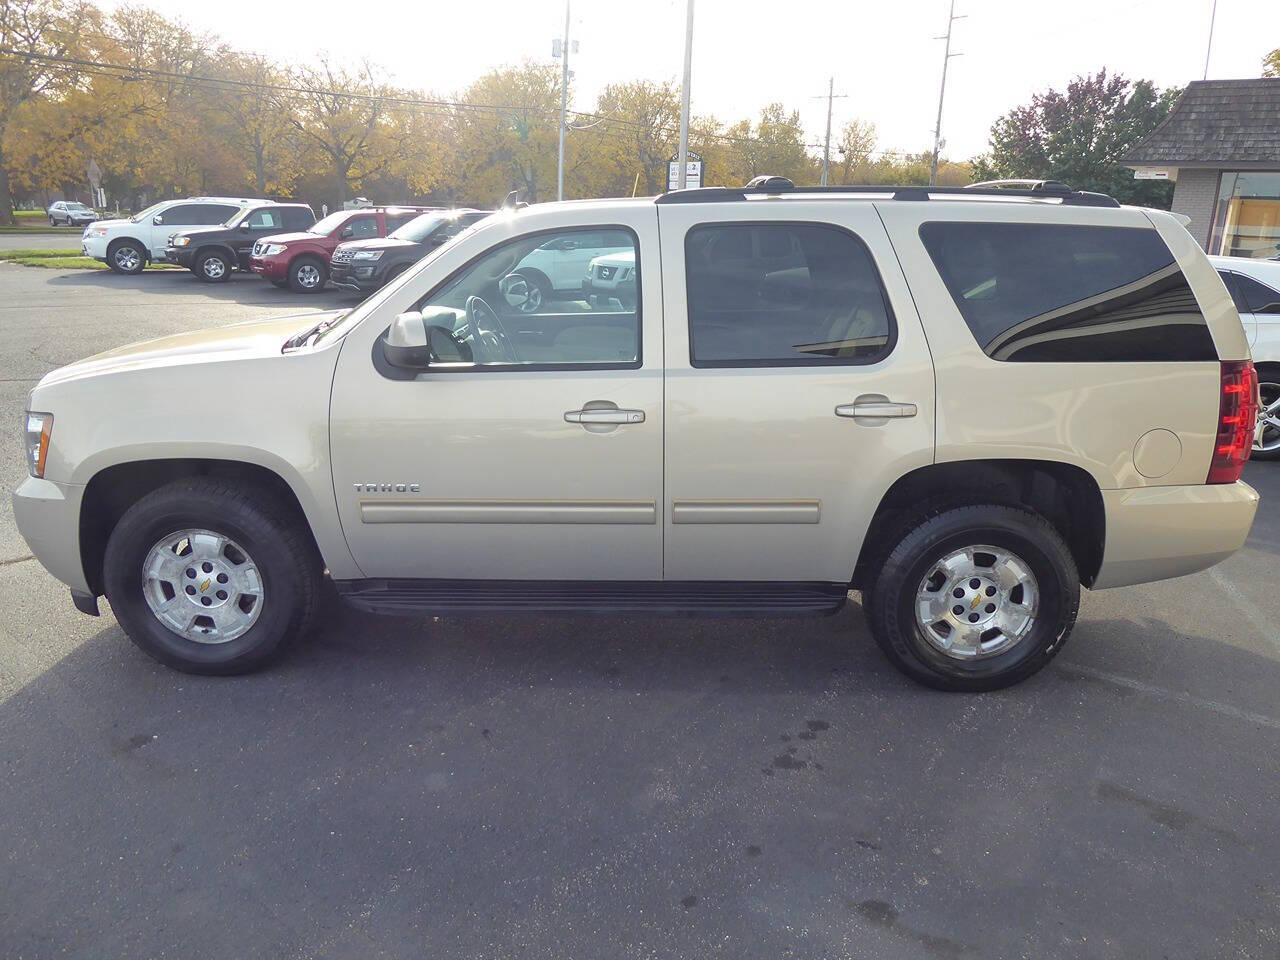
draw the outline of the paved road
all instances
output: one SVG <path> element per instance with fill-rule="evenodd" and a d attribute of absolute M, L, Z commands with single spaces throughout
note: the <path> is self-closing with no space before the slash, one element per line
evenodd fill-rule
<path fill-rule="evenodd" d="M 12 233 L 0 233 L 0 250 L 23 249 L 80 249 L 82 228 L 59 228 L 59 233 L 32 233 L 28 234 Z"/>
<path fill-rule="evenodd" d="M 324 630 L 273 671 L 242 679 L 187 678 L 156 665 L 128 644 L 108 612 L 98 621 L 74 613 L 62 588 L 25 556 L 5 504 L 0 530 L 0 953 L 10 957 L 637 958 L 1275 957 L 1280 951 L 1280 599 L 1275 572 L 1280 545 L 1280 465 L 1251 464 L 1246 477 L 1263 492 L 1263 509 L 1247 549 L 1214 571 L 1168 583 L 1086 595 L 1075 636 L 1053 666 L 1017 689 L 986 696 L 939 695 L 911 685 L 885 664 L 870 642 L 856 603 L 832 619 L 805 622 L 548 619 L 423 620 L 364 617 L 332 603 Z M 347 301 L 336 295 L 300 300 L 248 277 L 211 289 L 177 273 L 125 278 L 0 267 L 0 398 L 15 424 L 27 389 L 47 367 L 142 336 Z M 0 478 L 12 488 L 23 470 L 17 442 L 1 444 Z"/>

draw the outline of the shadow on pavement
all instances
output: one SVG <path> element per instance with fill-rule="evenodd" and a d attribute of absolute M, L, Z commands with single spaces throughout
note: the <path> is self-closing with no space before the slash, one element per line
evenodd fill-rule
<path fill-rule="evenodd" d="M 801 621 L 618 620 L 573 618 L 394 619 L 365 616 L 329 600 L 323 631 L 269 672 L 230 680 L 182 676 L 150 662 L 111 624 L 0 706 L 0 825 L 9 839 L 0 878 L 0 929 L 14 954 L 240 956 L 786 956 L 949 957 L 987 955 L 1108 955 L 1259 955 L 1274 932 L 1275 780 L 1276 730 L 1055 667 L 1015 689 L 987 696 L 938 695 L 899 678 L 870 642 L 855 604 L 833 619 Z M 1084 622 L 1062 659 L 1104 664 L 1159 650 L 1142 681 L 1156 682 L 1166 659 L 1277 688 L 1280 664 L 1206 637 L 1181 635 L 1157 620 Z"/>

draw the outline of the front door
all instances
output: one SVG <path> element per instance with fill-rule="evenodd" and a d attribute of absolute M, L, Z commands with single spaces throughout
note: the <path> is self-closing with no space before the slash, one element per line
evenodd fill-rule
<path fill-rule="evenodd" d="M 496 223 L 441 250 L 421 273 L 388 292 L 341 348 L 330 407 L 333 472 L 341 525 L 357 562 L 366 577 L 496 580 L 661 580 L 662 410 L 661 300 L 655 211 L 638 205 L 625 211 L 609 210 L 609 223 L 594 222 L 589 208 L 551 217 L 531 211 L 512 222 Z M 529 253 L 546 245 L 567 251 L 600 238 L 636 252 L 637 263 L 656 264 L 634 311 L 592 306 L 582 296 L 522 311 L 529 286 L 512 271 Z M 426 371 L 407 374 L 383 363 L 378 340 L 397 312 L 419 310 L 433 330 L 433 363 Z"/>
<path fill-rule="evenodd" d="M 785 200 L 786 220 L 759 220 L 759 209 L 780 210 L 781 203 L 747 201 L 710 208 L 697 203 L 660 204 L 666 330 L 665 577 L 674 580 L 794 581 L 849 582 L 863 536 L 882 496 L 897 477 L 933 461 L 934 382 L 932 364 L 918 316 L 888 238 L 871 202 Z"/>

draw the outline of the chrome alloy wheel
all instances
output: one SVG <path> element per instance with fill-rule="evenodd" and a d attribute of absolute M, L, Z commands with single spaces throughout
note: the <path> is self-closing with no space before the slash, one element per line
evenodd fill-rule
<path fill-rule="evenodd" d="M 1258 411 L 1253 446 L 1253 451 L 1272 452 L 1280 449 L 1280 382 L 1276 382 L 1272 379 L 1264 380 L 1260 378 Z"/>
<path fill-rule="evenodd" d="M 1034 624 L 1039 598 L 1037 581 L 1026 562 L 1008 550 L 986 545 L 974 545 L 948 553 L 931 566 L 919 585 L 916 598 L 916 623 L 930 645 L 948 657 L 960 660 L 974 660 L 993 656 L 1007 651 L 1027 636 Z"/>
<path fill-rule="evenodd" d="M 191 641 L 208 644 L 226 643 L 246 633 L 258 619 L 263 605 L 263 586 L 260 573 L 251 557 L 231 539 L 208 530 L 193 529 L 173 532 L 155 544 L 145 558 L 142 571 L 144 597 L 153 614 L 171 631 Z"/>
<path fill-rule="evenodd" d="M 226 271 L 226 265 L 220 257 L 216 256 L 209 256 L 204 259 L 201 265 L 201 269 L 204 275 L 210 279 L 221 279 L 224 275 Z"/>
<path fill-rule="evenodd" d="M 295 274 L 298 284 L 305 289 L 313 289 L 318 286 L 321 280 L 320 270 L 313 264 L 307 263 L 300 266 L 295 272 Z"/>
<path fill-rule="evenodd" d="M 139 268 L 141 260 L 140 254 L 136 248 L 127 244 L 118 248 L 114 253 L 113 258 L 117 267 L 126 272 L 133 272 Z"/>

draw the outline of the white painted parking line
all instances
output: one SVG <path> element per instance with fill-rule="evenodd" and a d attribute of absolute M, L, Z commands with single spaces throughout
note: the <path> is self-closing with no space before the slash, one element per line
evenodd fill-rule
<path fill-rule="evenodd" d="M 1214 582 L 1232 601 L 1254 627 L 1263 640 L 1267 642 L 1275 651 L 1280 652 L 1280 638 L 1277 638 L 1274 618 L 1270 618 L 1255 604 L 1226 576 L 1222 572 L 1221 566 L 1215 566 L 1208 571 L 1208 575 Z"/>
<path fill-rule="evenodd" d="M 1059 668 L 1092 679 L 1129 689 L 1147 696 L 1181 703 L 1201 709 L 1209 710 L 1218 714 L 1280 731 L 1280 719 L 1242 709 L 1226 703 L 1160 687 L 1143 681 L 1072 662 L 1059 662 Z"/>

